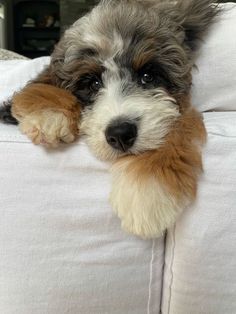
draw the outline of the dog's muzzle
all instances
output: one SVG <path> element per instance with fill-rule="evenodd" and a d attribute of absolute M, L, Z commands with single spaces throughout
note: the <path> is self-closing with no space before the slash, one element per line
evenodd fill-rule
<path fill-rule="evenodd" d="M 133 145 L 134 144 L 137 137 L 137 127 L 135 124 L 128 122 L 124 122 L 122 123 L 108 126 L 105 132 L 106 139 L 108 144 L 113 148 L 121 151 L 124 152 L 128 151 Z"/>

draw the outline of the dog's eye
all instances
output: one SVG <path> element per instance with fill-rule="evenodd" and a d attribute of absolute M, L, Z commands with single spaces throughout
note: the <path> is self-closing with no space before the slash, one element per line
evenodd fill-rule
<path fill-rule="evenodd" d="M 91 80 L 90 85 L 89 83 L 90 90 L 94 92 L 98 92 L 102 86 L 102 84 L 101 80 L 97 79 L 99 78 L 93 78 L 95 79 Z"/>
<path fill-rule="evenodd" d="M 144 72 L 146 73 L 142 74 L 141 81 L 142 84 L 144 85 L 152 83 L 154 80 L 154 75 L 150 72 Z"/>
<path fill-rule="evenodd" d="M 80 78 L 80 79 L 74 87 L 74 89 L 73 93 L 80 101 L 82 105 L 83 106 L 90 105 L 94 98 L 98 92 L 103 86 L 103 84 L 101 78 L 95 74 L 90 74 Z"/>

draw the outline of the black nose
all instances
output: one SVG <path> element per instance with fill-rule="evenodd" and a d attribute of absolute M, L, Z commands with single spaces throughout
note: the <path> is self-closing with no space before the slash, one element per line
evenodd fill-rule
<path fill-rule="evenodd" d="M 137 135 L 137 126 L 134 124 L 128 122 L 124 122 L 118 125 L 110 125 L 106 130 L 105 134 L 108 144 L 114 148 L 119 150 L 125 152 L 130 148 L 132 147 L 136 139 Z"/>

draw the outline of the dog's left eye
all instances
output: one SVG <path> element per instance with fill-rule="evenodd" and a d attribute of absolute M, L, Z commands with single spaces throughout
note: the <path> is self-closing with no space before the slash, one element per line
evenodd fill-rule
<path fill-rule="evenodd" d="M 87 75 L 81 78 L 78 83 L 77 87 L 80 91 L 87 92 L 87 94 L 94 93 L 96 93 L 102 88 L 103 84 L 101 79 L 99 76 L 91 74 L 92 75 Z"/>
<path fill-rule="evenodd" d="M 144 85 L 152 83 L 154 80 L 154 75 L 150 72 L 146 72 L 142 74 L 141 81 L 142 85 Z"/>
<path fill-rule="evenodd" d="M 89 86 L 91 91 L 96 92 L 98 92 L 102 86 L 102 83 L 100 79 L 96 78 L 94 78 L 94 79 L 90 81 Z"/>
<path fill-rule="evenodd" d="M 155 81 L 155 77 L 153 73 L 153 72 L 146 70 L 147 71 L 143 71 L 140 76 L 140 81 L 143 86 L 153 83 Z"/>

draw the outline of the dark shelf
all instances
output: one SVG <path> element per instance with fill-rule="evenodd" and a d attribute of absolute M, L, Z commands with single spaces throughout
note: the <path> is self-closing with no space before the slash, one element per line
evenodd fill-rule
<path fill-rule="evenodd" d="M 44 53 L 44 54 L 48 52 L 47 50 L 35 50 L 31 49 L 33 50 L 29 49 L 22 49 L 24 50 L 19 50 L 19 51 L 21 54 L 26 53 L 42 54 Z"/>
<path fill-rule="evenodd" d="M 45 56 L 50 56 L 50 53 L 46 51 L 28 50 L 19 50 L 19 53 L 29 58 L 35 58 Z"/>
<path fill-rule="evenodd" d="M 17 27 L 18 30 L 25 31 L 32 31 L 49 32 L 51 31 L 60 32 L 60 27 L 25 27 L 21 26 L 23 27 Z"/>
<path fill-rule="evenodd" d="M 15 51 L 25 56 L 32 58 L 45 55 L 49 55 L 52 51 L 55 45 L 58 41 L 60 37 L 60 25 L 54 26 L 54 23 L 60 22 L 60 11 L 59 0 L 16 0 L 14 7 L 14 19 L 15 23 L 14 28 L 15 29 L 14 36 Z M 34 21 L 34 24 L 28 24 L 27 19 L 30 19 Z M 46 25 L 50 25 L 51 22 L 51 27 L 46 27 Z M 46 48 L 43 50 L 39 49 L 41 48 Z"/>

